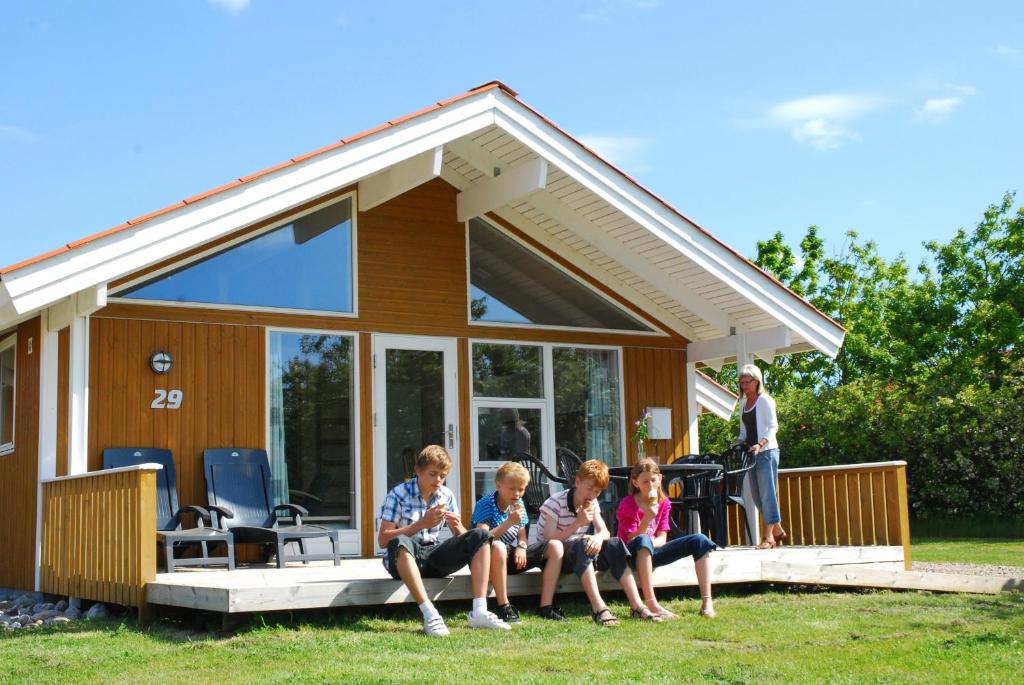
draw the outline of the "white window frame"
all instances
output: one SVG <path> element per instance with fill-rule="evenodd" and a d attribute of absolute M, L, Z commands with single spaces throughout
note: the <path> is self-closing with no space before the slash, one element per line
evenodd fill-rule
<path fill-rule="evenodd" d="M 14 366 L 14 370 L 12 402 L 10 407 L 12 431 L 11 432 L 11 441 L 6 443 L 0 444 L 0 456 L 4 456 L 15 452 L 17 417 L 16 411 L 17 395 L 17 333 L 0 340 L 0 352 L 13 348 L 15 361 Z"/>
<path fill-rule="evenodd" d="M 473 320 L 471 311 L 472 299 L 471 288 L 470 239 L 469 232 L 471 219 L 464 222 L 467 308 L 466 313 L 468 325 L 473 326 L 500 328 L 526 328 L 542 330 L 573 332 L 589 332 L 625 335 L 669 337 L 664 331 L 645 316 L 624 307 L 590 284 L 545 255 L 539 252 L 518 237 L 505 230 L 486 217 L 473 217 L 485 222 L 491 227 L 549 265 L 560 273 L 570 278 L 608 304 L 629 317 L 648 327 L 649 331 L 639 331 L 551 325 L 530 323 L 496 322 Z"/>
<path fill-rule="evenodd" d="M 615 351 L 618 356 L 617 380 L 619 389 L 620 435 L 620 456 L 625 464 L 626 454 L 626 428 L 624 374 L 623 369 L 623 347 L 613 345 L 585 344 L 557 342 L 541 342 L 501 339 L 474 338 L 469 340 L 468 368 L 470 392 L 471 452 L 471 489 L 474 502 L 479 494 L 475 492 L 476 475 L 477 471 L 494 471 L 501 465 L 490 462 L 480 462 L 476 453 L 478 442 L 478 409 L 506 407 L 521 408 L 541 408 L 542 443 L 540 447 L 544 465 L 553 473 L 558 473 L 555 458 L 556 441 L 555 430 L 553 355 L 554 348 L 594 349 Z M 542 348 L 542 365 L 543 381 L 541 398 L 520 398 L 476 396 L 473 389 L 474 377 L 473 373 L 474 347 L 478 344 L 492 344 L 537 347 Z"/>
<path fill-rule="evenodd" d="M 186 259 L 137 277 L 118 286 L 108 297 L 108 302 L 159 306 L 232 311 L 243 311 L 294 314 L 346 318 L 359 318 L 358 267 L 358 218 L 357 192 L 351 191 L 328 201 L 322 202 L 306 210 L 292 214 L 257 231 L 250 232 L 202 251 Z M 154 280 L 169 272 L 181 270 L 208 257 L 227 251 L 239 244 L 248 242 L 331 205 L 344 201 L 347 197 L 351 202 L 351 272 L 352 312 L 262 306 L 172 301 L 122 297 L 117 295 L 143 283 Z"/>
<path fill-rule="evenodd" d="M 364 523 L 361 518 L 361 501 L 363 496 L 360 475 L 363 471 L 363 465 L 361 461 L 361 416 L 360 337 L 357 332 L 321 329 L 266 326 L 264 337 L 265 374 L 264 378 L 265 392 L 265 442 L 268 453 L 271 445 L 271 419 L 270 415 L 271 391 L 270 376 L 271 372 L 270 341 L 272 333 L 323 335 L 350 338 L 353 342 L 352 352 L 353 370 L 352 378 L 353 406 L 353 465 L 355 477 L 354 485 L 355 493 L 353 502 L 352 527 L 347 529 L 338 528 L 340 551 L 343 556 L 361 556 L 361 533 Z"/>

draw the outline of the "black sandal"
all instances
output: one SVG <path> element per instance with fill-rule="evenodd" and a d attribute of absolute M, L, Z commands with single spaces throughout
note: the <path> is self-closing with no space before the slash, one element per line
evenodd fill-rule
<path fill-rule="evenodd" d="M 619 625 L 619 621 L 610 611 L 607 607 L 606 607 L 596 612 L 592 613 L 592 620 L 603 627 L 610 627 Z"/>
<path fill-rule="evenodd" d="M 646 607 L 638 608 L 631 609 L 631 618 L 636 619 L 653 622 L 662 622 L 663 618 Z"/>

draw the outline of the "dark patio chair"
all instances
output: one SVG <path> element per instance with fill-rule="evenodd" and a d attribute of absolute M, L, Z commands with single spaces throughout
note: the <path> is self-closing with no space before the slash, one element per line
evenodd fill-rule
<path fill-rule="evenodd" d="M 700 520 L 700 530 L 691 532 L 701 532 L 716 540 L 720 546 L 724 546 L 724 536 L 718 528 L 724 526 L 724 521 L 719 521 L 719 513 L 721 502 L 721 474 L 708 470 L 676 477 L 664 484 L 664 488 L 672 504 L 673 534 L 669 537 L 675 537 L 689 531 L 688 513 L 694 511 L 698 513 Z M 717 455 L 708 454 L 700 455 L 691 454 L 674 459 L 671 463 L 702 464 L 717 463 Z"/>
<path fill-rule="evenodd" d="M 231 531 L 211 526 L 211 515 L 208 510 L 197 505 L 189 505 L 179 508 L 174 464 L 171 451 L 165 449 L 147 448 L 112 448 L 103 450 L 102 459 L 102 469 L 109 469 L 151 463 L 160 464 L 162 468 L 156 475 L 156 516 L 158 540 L 164 547 L 167 572 L 173 572 L 177 567 L 190 566 L 213 566 L 226 565 L 230 571 L 235 569 L 233 537 Z M 175 558 L 175 550 L 198 544 L 202 557 Z M 226 556 L 210 557 L 208 546 L 212 543 L 225 544 Z M 181 516 L 189 512 L 195 516 L 195 527 L 189 528 L 184 527 Z"/>
<path fill-rule="evenodd" d="M 284 568 L 286 561 L 333 560 L 335 566 L 341 565 L 338 532 L 321 526 L 302 524 L 302 517 L 309 514 L 303 506 L 289 503 L 274 506 L 271 495 L 271 472 L 266 451 L 259 449 L 224 448 L 204 450 L 204 467 L 210 512 L 225 519 L 224 524 L 233 534 L 236 542 L 269 544 L 275 547 L 278 568 Z M 306 552 L 306 540 L 327 537 L 331 544 L 331 554 Z M 276 515 L 277 510 L 288 510 L 294 517 L 295 525 L 280 525 Z M 286 545 L 289 541 L 297 543 L 300 554 L 286 555 Z"/>
<path fill-rule="evenodd" d="M 743 509 L 743 517 L 748 542 L 755 540 L 744 506 L 743 491 L 744 481 L 755 466 L 755 457 L 748 450 L 745 445 L 738 445 L 727 450 L 716 457 L 724 468 L 722 487 L 722 495 L 725 499 L 726 506 L 738 506 Z"/>
<path fill-rule="evenodd" d="M 512 460 L 518 462 L 526 468 L 530 475 L 530 480 L 523 495 L 523 499 L 530 522 L 536 522 L 541 506 L 551 494 L 551 483 L 557 483 L 568 488 L 568 482 L 564 479 L 551 473 L 542 462 L 531 454 L 524 452 L 520 452 L 512 455 Z"/>
<path fill-rule="evenodd" d="M 558 467 L 559 475 L 570 484 L 574 482 L 576 473 L 583 460 L 568 448 L 560 447 L 556 449 L 556 462 Z"/>

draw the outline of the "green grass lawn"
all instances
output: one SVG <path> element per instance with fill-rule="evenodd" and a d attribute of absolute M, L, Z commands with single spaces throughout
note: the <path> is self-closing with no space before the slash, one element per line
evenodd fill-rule
<path fill-rule="evenodd" d="M 465 605 L 443 606 L 454 635 L 447 639 L 431 639 L 418 634 L 420 623 L 416 609 L 396 608 L 374 613 L 339 612 L 301 615 L 295 623 L 261 623 L 229 636 L 194 632 L 164 621 L 142 630 L 130 622 L 76 623 L 66 628 L 0 634 L 0 683 L 228 683 L 415 682 L 472 685 L 479 683 L 646 682 L 902 682 L 1014 682 L 1024 668 L 1024 595 L 984 596 L 919 593 L 869 592 L 862 593 L 772 592 L 744 595 L 735 590 L 716 599 L 719 618 L 711 621 L 696 618 L 697 601 L 684 597 L 666 602 L 685 619 L 656 626 L 627 620 L 617 629 L 601 629 L 590 622 L 585 605 L 577 600 L 563 604 L 573 619 L 561 625 L 529 617 L 510 634 L 472 631 L 465 626 Z M 628 614 L 623 603 L 611 604 L 619 617 Z"/>
<path fill-rule="evenodd" d="M 1024 567 L 1024 539 L 953 538 L 916 538 L 912 537 L 911 557 L 914 561 L 931 562 L 944 562 L 978 564 L 989 564 L 1007 566 Z"/>

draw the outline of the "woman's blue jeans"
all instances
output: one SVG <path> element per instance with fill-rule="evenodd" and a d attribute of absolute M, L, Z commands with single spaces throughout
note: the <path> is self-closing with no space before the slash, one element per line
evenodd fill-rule
<path fill-rule="evenodd" d="M 762 518 L 765 525 L 773 525 L 781 522 L 777 490 L 778 476 L 779 448 L 761 450 L 756 457 L 751 486 L 753 497 L 759 504 Z"/>
<path fill-rule="evenodd" d="M 655 547 L 652 538 L 648 535 L 642 534 L 635 537 L 628 543 L 627 548 L 630 553 L 629 564 L 635 568 L 636 557 L 641 549 L 647 549 L 651 554 L 653 568 L 670 564 L 679 559 L 689 556 L 693 556 L 695 563 L 716 547 L 715 543 L 703 534 L 694 534 L 682 536 L 668 541 L 660 547 Z"/>

